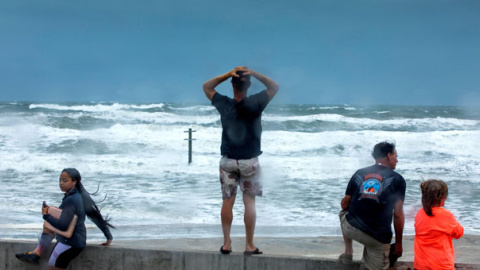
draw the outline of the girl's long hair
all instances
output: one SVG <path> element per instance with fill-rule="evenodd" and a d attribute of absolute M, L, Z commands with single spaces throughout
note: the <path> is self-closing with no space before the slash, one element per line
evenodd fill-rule
<path fill-rule="evenodd" d="M 81 195 L 83 200 L 84 210 L 89 219 L 93 222 L 98 226 L 105 225 L 111 228 L 115 228 L 110 222 L 111 219 L 107 217 L 105 218 L 101 215 L 100 210 L 87 191 L 86 190 L 81 182 L 81 176 L 77 169 L 73 168 L 66 168 L 61 172 L 66 172 L 72 179 L 76 181 L 76 187 Z"/>
<path fill-rule="evenodd" d="M 448 187 L 445 182 L 441 180 L 429 179 L 429 180 L 422 182 L 420 186 L 422 193 L 422 204 L 424 210 L 428 216 L 433 216 L 432 209 L 434 207 L 441 206 L 442 199 L 447 198 L 448 194 Z"/>

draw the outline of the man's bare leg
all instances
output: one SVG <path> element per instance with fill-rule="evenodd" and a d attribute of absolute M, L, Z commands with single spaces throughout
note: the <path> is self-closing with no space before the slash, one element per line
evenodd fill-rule
<path fill-rule="evenodd" d="M 342 228 L 342 234 L 344 241 L 345 250 L 344 253 L 339 256 L 339 260 L 343 263 L 345 264 L 349 264 L 353 262 L 353 241 L 351 238 L 347 237 L 343 231 L 343 222 L 346 222 L 345 218 L 347 211 L 341 211 L 339 214 L 341 226 Z"/>
<path fill-rule="evenodd" d="M 245 205 L 244 219 L 246 234 L 246 246 L 245 251 L 253 251 L 257 248 L 256 247 L 254 243 L 254 234 L 256 222 L 255 196 L 254 196 L 244 193 L 243 196 L 244 205 Z"/>
<path fill-rule="evenodd" d="M 342 231 L 343 238 L 344 240 L 345 250 L 344 254 L 349 255 L 353 255 L 353 240 L 344 235 Z"/>
<path fill-rule="evenodd" d="M 231 240 L 230 235 L 233 218 L 233 208 L 235 201 L 236 195 L 237 194 L 233 195 L 229 198 L 224 199 L 223 202 L 221 212 L 221 217 L 222 227 L 224 238 L 223 250 L 231 250 Z"/>

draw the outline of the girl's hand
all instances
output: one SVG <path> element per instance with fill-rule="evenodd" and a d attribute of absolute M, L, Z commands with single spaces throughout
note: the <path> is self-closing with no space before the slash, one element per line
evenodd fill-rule
<path fill-rule="evenodd" d="M 42 215 L 48 214 L 48 208 L 50 207 L 46 206 L 42 206 Z"/>
<path fill-rule="evenodd" d="M 112 240 L 110 239 L 109 241 L 108 239 L 106 243 L 103 243 L 100 245 L 105 246 L 105 248 L 109 247 L 110 243 L 111 245 Z"/>

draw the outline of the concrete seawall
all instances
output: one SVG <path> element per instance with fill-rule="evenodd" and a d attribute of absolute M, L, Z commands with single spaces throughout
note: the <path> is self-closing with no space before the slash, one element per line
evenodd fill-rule
<path fill-rule="evenodd" d="M 218 252 L 206 251 L 172 251 L 157 249 L 146 249 L 116 246 L 106 248 L 98 246 L 88 245 L 82 254 L 72 262 L 68 269 L 75 270 L 89 270 L 93 269 L 100 270 L 126 270 L 161 269 L 184 270 L 207 270 L 242 269 L 303 270 L 358 269 L 360 264 L 356 262 L 350 265 L 342 265 L 337 260 L 331 259 L 271 255 L 245 256 L 241 253 L 222 255 Z M 43 256 L 40 266 L 35 266 L 22 262 L 15 258 L 15 254 L 29 250 L 35 246 L 35 242 L 0 241 L 0 250 L 4 251 L 0 254 L 0 270 L 18 270 L 47 269 L 46 264 L 49 256 Z M 473 264 L 457 264 L 455 269 L 480 269 L 479 265 Z M 397 270 L 413 269 L 411 262 L 397 262 Z M 46 254 L 51 253 L 47 250 Z"/>

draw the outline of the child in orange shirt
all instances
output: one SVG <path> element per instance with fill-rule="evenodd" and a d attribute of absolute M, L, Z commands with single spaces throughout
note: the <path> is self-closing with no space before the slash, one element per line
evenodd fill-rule
<path fill-rule="evenodd" d="M 418 211 L 415 218 L 414 263 L 414 268 L 419 270 L 430 269 L 440 270 L 445 269 L 449 270 L 454 269 L 454 251 L 452 238 L 458 239 L 463 236 L 464 230 L 451 212 L 443 208 L 446 199 L 448 195 L 448 188 L 445 182 L 431 179 L 424 182 L 420 185 L 422 192 L 422 202 L 423 208 Z"/>

